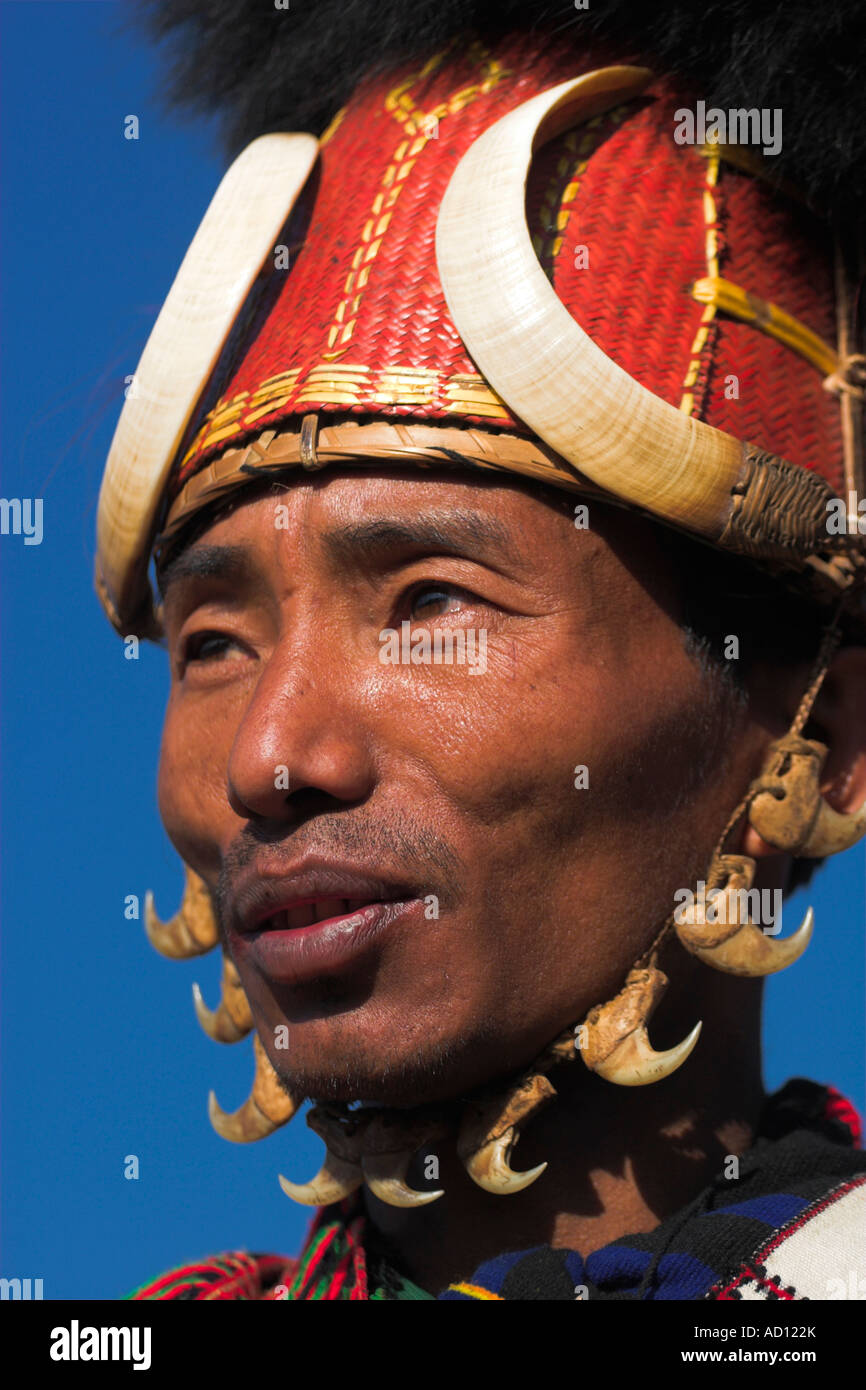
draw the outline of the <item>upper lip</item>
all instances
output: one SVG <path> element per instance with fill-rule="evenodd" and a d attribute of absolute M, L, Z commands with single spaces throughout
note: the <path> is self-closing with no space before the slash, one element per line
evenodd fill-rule
<path fill-rule="evenodd" d="M 274 914 L 317 899 L 360 899 L 370 902 L 406 900 L 417 896 L 412 888 L 395 880 L 389 880 L 367 870 L 308 856 L 288 873 L 273 876 L 250 868 L 232 894 L 232 918 L 241 933 L 252 933 Z"/>

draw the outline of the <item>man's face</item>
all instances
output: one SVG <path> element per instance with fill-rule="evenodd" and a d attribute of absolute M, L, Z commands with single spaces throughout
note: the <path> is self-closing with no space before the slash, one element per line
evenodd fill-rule
<path fill-rule="evenodd" d="M 281 491 L 244 500 L 181 553 L 167 577 L 165 610 L 172 678 L 161 756 L 159 795 L 162 816 L 175 846 L 215 891 L 224 931 L 267 1051 L 278 1071 L 305 1094 L 401 1104 L 452 1097 L 528 1063 L 554 1036 L 612 994 L 673 906 L 672 893 L 700 876 L 743 771 L 735 764 L 711 779 L 728 737 L 716 688 L 686 653 L 670 578 L 649 525 L 591 503 L 589 529 L 576 529 L 568 502 L 557 509 L 522 485 L 448 474 L 349 472 L 300 477 Z M 403 622 L 422 657 L 424 633 L 452 643 L 453 663 L 400 661 Z M 275 1045 L 279 1026 L 288 1025 L 288 1047 Z"/>

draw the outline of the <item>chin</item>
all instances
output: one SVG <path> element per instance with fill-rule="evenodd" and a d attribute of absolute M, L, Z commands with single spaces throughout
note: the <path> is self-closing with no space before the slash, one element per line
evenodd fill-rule
<path fill-rule="evenodd" d="M 360 1046 L 349 1054 L 341 1053 L 329 1067 L 322 1049 L 305 1066 L 302 1049 L 297 1049 L 290 1062 L 288 1054 L 279 1052 L 271 1059 L 280 1078 L 288 1088 L 313 1100 L 346 1103 L 357 1101 L 394 1108 L 410 1108 L 457 1099 L 478 1083 L 478 1078 L 471 1078 L 467 1063 L 471 1048 L 456 1042 L 435 1044 L 422 1056 L 417 1051 L 401 1054 L 399 1042 L 385 1057 L 380 1044 L 375 1050 L 377 1055 L 366 1055 Z"/>

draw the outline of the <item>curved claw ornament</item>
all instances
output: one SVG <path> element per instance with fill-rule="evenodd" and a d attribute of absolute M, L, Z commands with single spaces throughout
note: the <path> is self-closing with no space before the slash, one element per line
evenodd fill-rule
<path fill-rule="evenodd" d="M 511 1152 L 519 1134 L 516 1127 L 510 1127 L 502 1135 L 486 1144 L 465 1163 L 466 1170 L 474 1182 L 483 1189 L 493 1194 L 500 1195 L 514 1194 L 526 1188 L 536 1181 L 548 1166 L 546 1161 L 526 1171 L 514 1171 L 510 1165 Z"/>
<path fill-rule="evenodd" d="M 363 1177 L 371 1192 L 383 1202 L 391 1206 L 404 1208 L 425 1206 L 444 1195 L 444 1189 L 422 1192 L 407 1186 L 406 1177 L 414 1150 L 397 1153 L 365 1156 L 362 1161 Z"/>
<path fill-rule="evenodd" d="M 224 950 L 221 983 L 221 1000 L 216 1010 L 210 1010 L 205 1004 L 198 983 L 193 983 L 193 995 L 196 1014 L 203 1031 L 214 1041 L 230 1044 L 242 1040 L 254 1027 L 251 1011 L 236 968 L 229 955 Z"/>
<path fill-rule="evenodd" d="M 827 746 L 816 740 L 809 740 L 789 733 L 771 745 L 748 812 L 749 822 L 768 844 L 801 857 L 820 858 L 848 849 L 866 833 L 866 803 L 856 812 L 848 814 L 839 813 L 825 800 L 820 791 L 820 777 L 828 752 Z"/>
<path fill-rule="evenodd" d="M 510 1165 L 511 1153 L 520 1136 L 522 1127 L 555 1097 L 556 1090 L 543 1074 L 531 1073 L 522 1078 L 503 1099 L 499 1097 L 468 1110 L 461 1127 L 457 1145 L 458 1154 L 470 1178 L 483 1189 L 495 1195 L 511 1195 L 523 1190 L 537 1180 L 547 1167 L 546 1161 L 526 1171 L 514 1171 Z"/>
<path fill-rule="evenodd" d="M 323 1104 L 312 1106 L 307 1116 L 307 1124 L 326 1144 L 326 1158 L 321 1168 L 310 1182 L 298 1185 L 279 1175 L 281 1189 L 293 1200 L 304 1205 L 325 1206 L 344 1199 L 357 1190 L 363 1181 L 360 1157 L 360 1140 L 368 1119 L 342 1105 Z"/>
<path fill-rule="evenodd" d="M 291 1119 L 301 1103 L 301 1098 L 295 1098 L 284 1090 L 267 1056 L 257 1033 L 254 1038 L 256 1065 L 255 1076 L 251 1094 L 239 1109 L 232 1113 L 223 1112 L 213 1092 L 209 1094 L 208 1111 L 211 1124 L 219 1135 L 229 1141 L 239 1143 L 253 1142 L 269 1136 Z"/>
<path fill-rule="evenodd" d="M 156 950 L 170 959 L 185 959 L 204 954 L 218 943 L 218 928 L 210 897 L 202 879 L 185 864 L 186 881 L 181 905 L 177 913 L 166 923 L 161 922 L 155 911 L 152 892 L 148 891 L 145 898 L 145 929 L 149 940 Z"/>
<path fill-rule="evenodd" d="M 866 834 L 866 802 L 858 811 L 848 814 L 838 812 L 822 798 L 814 824 L 799 853 L 801 857 L 819 858 L 843 851 L 851 847 Z"/>
<path fill-rule="evenodd" d="M 638 1028 L 614 1048 L 611 1054 L 592 1068 L 605 1079 L 616 1084 L 634 1086 L 650 1084 L 663 1079 L 685 1062 L 695 1046 L 701 1031 L 702 1023 L 698 1022 L 684 1040 L 672 1049 L 660 1052 L 654 1050 L 650 1044 L 646 1027 Z"/>
<path fill-rule="evenodd" d="M 702 1027 L 699 1021 L 685 1039 L 674 1048 L 661 1052 L 655 1051 L 650 1044 L 646 1026 L 667 985 L 667 977 L 655 967 L 631 970 L 624 987 L 614 999 L 589 1011 L 583 1027 L 585 1033 L 580 1052 L 587 1067 L 614 1084 L 633 1086 L 651 1084 L 669 1075 L 685 1062 L 697 1042 Z"/>
<path fill-rule="evenodd" d="M 279 1183 L 284 1193 L 297 1203 L 312 1206 L 326 1206 L 342 1200 L 354 1193 L 362 1185 L 363 1175 L 360 1165 L 341 1159 L 329 1151 L 322 1167 L 312 1180 L 305 1184 L 295 1184 L 279 1174 Z"/>
<path fill-rule="evenodd" d="M 420 1191 L 408 1186 L 407 1175 L 412 1156 L 421 1148 L 446 1135 L 448 1129 L 436 1111 L 423 1111 L 415 1114 L 388 1110 L 375 1112 L 362 1120 L 357 1139 L 364 1180 L 372 1193 L 387 1205 L 404 1208 L 425 1206 L 443 1196 L 443 1190 Z"/>
<path fill-rule="evenodd" d="M 770 936 L 749 919 L 750 895 L 758 891 L 750 889 L 755 871 L 755 861 L 745 856 L 719 856 L 717 864 L 724 876 L 725 886 L 707 894 L 713 900 L 678 909 L 675 915 L 675 930 L 682 945 L 703 962 L 725 973 L 749 977 L 760 977 L 778 972 L 792 964 L 803 954 L 811 939 L 814 919 L 812 909 L 808 910 L 798 930 L 788 938 L 780 940 Z"/>

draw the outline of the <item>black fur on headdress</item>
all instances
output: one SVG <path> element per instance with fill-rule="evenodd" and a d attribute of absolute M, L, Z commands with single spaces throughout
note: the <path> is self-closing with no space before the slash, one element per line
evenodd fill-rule
<path fill-rule="evenodd" d="M 427 53 L 468 28 L 484 39 L 512 30 L 542 29 L 560 34 L 563 46 L 615 45 L 623 60 L 641 57 L 690 78 L 709 107 L 782 108 L 783 149 L 768 162 L 770 175 L 791 181 L 824 214 L 862 215 L 866 205 L 866 5 L 863 0 L 779 0 L 771 6 L 766 0 L 689 0 L 592 0 L 584 10 L 569 0 L 295 0 L 279 9 L 276 0 L 136 0 L 133 22 L 168 49 L 166 96 L 170 106 L 220 118 L 226 154 L 233 155 L 259 134 L 284 128 L 320 133 L 363 75 Z"/>

